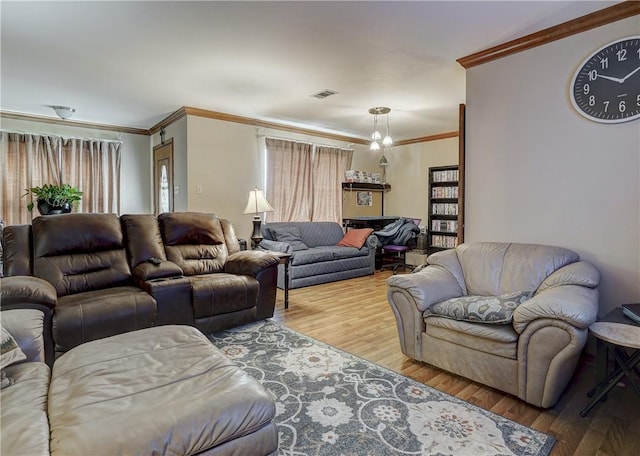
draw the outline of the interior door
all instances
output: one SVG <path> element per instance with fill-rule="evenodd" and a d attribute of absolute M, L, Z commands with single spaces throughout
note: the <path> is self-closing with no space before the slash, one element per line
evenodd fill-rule
<path fill-rule="evenodd" d="M 153 148 L 154 162 L 154 211 L 156 216 L 165 212 L 171 212 L 174 210 L 173 185 L 173 140 L 171 139 Z"/>

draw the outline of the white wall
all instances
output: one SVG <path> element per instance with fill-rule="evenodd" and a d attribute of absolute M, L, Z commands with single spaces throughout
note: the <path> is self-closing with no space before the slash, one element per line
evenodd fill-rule
<path fill-rule="evenodd" d="M 470 69 L 467 73 L 466 214 L 465 241 L 508 241 L 537 243 L 563 246 L 577 251 L 583 259 L 593 262 L 601 272 L 601 316 L 624 302 L 640 302 L 640 120 L 615 125 L 601 124 L 585 119 L 574 110 L 569 99 L 569 87 L 573 74 L 584 58 L 599 47 L 616 39 L 640 33 L 638 18 L 633 17 Z"/>
<path fill-rule="evenodd" d="M 242 215 L 249 191 L 256 187 L 264 189 L 264 137 L 268 136 L 355 149 L 352 168 L 372 172 L 381 172 L 378 162 L 381 153 L 370 152 L 368 146 L 351 144 L 344 142 L 272 129 L 258 128 L 248 125 L 194 116 L 187 116 L 187 178 L 181 184 L 188 196 L 187 209 L 191 211 L 213 212 L 231 221 L 239 237 L 249 239 L 251 232 L 253 215 Z M 426 224 L 427 216 L 428 186 L 428 167 L 455 164 L 458 158 L 458 139 L 454 138 L 445 140 L 394 147 L 386 155 L 389 161 L 387 180 L 393 189 L 385 196 L 385 214 L 390 215 L 413 215 L 421 217 Z M 166 138 L 172 137 L 173 131 L 168 126 Z M 202 194 L 196 193 L 196 185 L 202 186 Z M 179 154 L 174 141 L 174 154 Z M 176 185 L 180 182 L 176 177 Z"/>
<path fill-rule="evenodd" d="M 256 187 L 264 189 L 264 137 L 268 136 L 340 147 L 353 147 L 356 151 L 355 155 L 361 153 L 362 146 L 354 146 L 349 143 L 272 129 L 258 128 L 248 125 L 195 116 L 186 116 L 186 174 L 179 179 L 176 172 L 176 183 L 182 186 L 182 192 L 187 195 L 186 208 L 176 206 L 176 210 L 212 212 L 231 221 L 238 237 L 247 239 L 251 236 L 253 215 L 242 214 L 247 202 L 249 191 Z M 170 128 L 174 125 L 166 128 L 166 139 L 171 138 L 175 131 Z M 178 152 L 174 138 L 174 161 Z M 196 185 L 202 186 L 202 193 L 196 193 Z"/>
<path fill-rule="evenodd" d="M 3 130 L 45 134 L 53 134 L 62 136 L 116 140 L 123 141 L 121 157 L 121 184 L 120 188 L 121 200 L 121 213 L 147 213 L 151 211 L 150 194 L 151 182 L 149 148 L 149 137 L 145 135 L 138 135 L 83 127 L 69 126 L 57 123 L 35 122 L 34 121 L 2 118 L 0 126 Z"/>

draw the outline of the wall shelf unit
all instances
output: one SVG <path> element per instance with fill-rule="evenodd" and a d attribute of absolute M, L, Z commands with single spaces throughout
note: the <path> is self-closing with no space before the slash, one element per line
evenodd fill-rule
<path fill-rule="evenodd" d="M 383 184 L 360 182 L 342 182 L 342 189 L 343 206 L 342 215 L 343 219 L 366 216 L 384 216 L 384 194 L 392 188 L 389 184 Z"/>
<path fill-rule="evenodd" d="M 460 212 L 459 172 L 457 164 L 449 166 L 429 167 L 429 205 L 428 212 L 429 216 L 428 223 L 428 254 L 438 251 L 456 247 L 461 236 L 462 225 L 459 218 Z"/>

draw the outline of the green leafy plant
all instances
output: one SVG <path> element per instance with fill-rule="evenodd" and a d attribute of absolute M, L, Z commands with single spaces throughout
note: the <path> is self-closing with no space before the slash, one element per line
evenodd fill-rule
<path fill-rule="evenodd" d="M 27 193 L 23 197 L 32 194 L 32 201 L 27 206 L 28 211 L 32 211 L 34 206 L 33 196 L 37 200 L 44 200 L 51 206 L 60 207 L 68 203 L 72 205 L 73 203 L 81 200 L 82 192 L 68 184 L 57 185 L 49 184 L 45 184 L 41 186 L 26 189 Z"/>

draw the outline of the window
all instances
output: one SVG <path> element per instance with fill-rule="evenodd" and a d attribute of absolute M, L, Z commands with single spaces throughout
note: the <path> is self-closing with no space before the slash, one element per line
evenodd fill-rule
<path fill-rule="evenodd" d="M 75 209 L 79 212 L 119 212 L 120 164 L 122 142 L 95 139 L 63 138 L 59 136 L 6 132 L 1 133 L 0 153 L 2 202 L 0 216 L 5 225 L 30 223 L 31 219 L 38 215 L 36 209 L 32 214 L 27 211 L 28 199 L 23 197 L 27 189 L 49 183 L 72 185 L 84 193 L 81 201 Z"/>
<path fill-rule="evenodd" d="M 341 222 L 342 212 L 341 184 L 344 171 L 350 168 L 353 154 L 352 150 L 272 138 L 266 138 L 267 162 L 267 186 L 266 197 L 275 210 L 267 215 L 270 221 L 332 221 Z"/>

